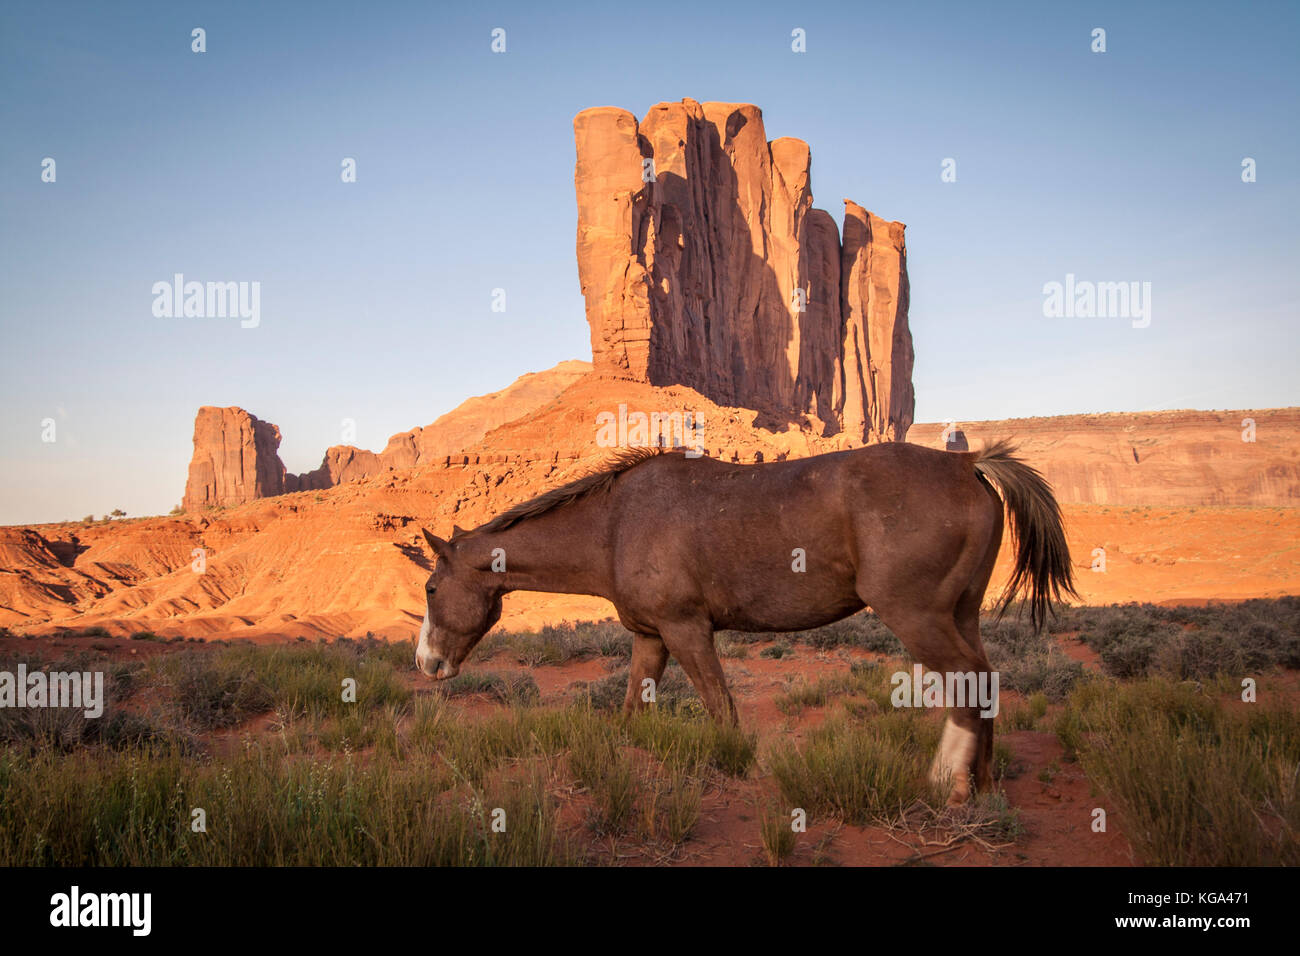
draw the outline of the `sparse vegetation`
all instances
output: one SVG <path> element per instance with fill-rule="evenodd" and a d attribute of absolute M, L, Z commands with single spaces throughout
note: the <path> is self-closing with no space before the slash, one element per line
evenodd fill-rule
<path fill-rule="evenodd" d="M 702 778 L 690 774 L 679 768 L 670 770 L 666 778 L 656 778 L 654 785 L 655 799 L 661 810 L 662 832 L 668 842 L 675 845 L 684 842 L 689 836 L 699 819 L 702 805 L 704 785 Z M 650 834 L 652 838 L 658 831 L 653 829 Z"/>
<path fill-rule="evenodd" d="M 1147 862 L 1161 866 L 1300 864 L 1300 793 L 1295 785 L 1300 756 L 1300 715 L 1283 703 L 1242 703 L 1217 699 L 1193 684 L 1154 679 L 1132 684 L 1104 681 L 1089 682 L 1075 691 L 1057 729 L 1068 751 L 1077 754 L 1084 770 L 1123 815 L 1126 832 Z"/>
<path fill-rule="evenodd" d="M 877 666 L 872 661 L 861 661 L 853 664 L 847 673 L 838 673 L 821 677 L 812 682 L 799 681 L 774 701 L 778 710 L 792 716 L 802 713 L 806 707 L 823 707 L 834 698 L 865 698 L 875 706 L 868 712 L 877 713 L 890 706 L 891 681 L 892 673 L 889 669 Z"/>
<path fill-rule="evenodd" d="M 605 621 L 546 626 L 535 632 L 516 632 L 498 631 L 490 634 L 475 648 L 470 660 L 484 661 L 505 655 L 522 665 L 535 666 L 564 664 L 572 660 L 596 657 L 631 658 L 632 635 L 615 621 Z"/>
<path fill-rule="evenodd" d="M 1026 700 L 1022 701 L 1004 696 L 1000 698 L 999 711 L 997 718 L 997 731 L 1002 732 L 1037 729 L 1039 721 L 1048 713 L 1048 697 L 1040 691 L 1033 694 Z"/>
<path fill-rule="evenodd" d="M 789 806 L 805 808 L 811 818 L 821 814 L 857 824 L 897 820 L 915 801 L 943 803 L 938 794 L 932 793 L 925 776 L 939 736 L 939 722 L 918 716 L 916 712 L 891 710 L 867 722 L 850 721 L 834 715 L 811 732 L 801 747 L 789 742 L 778 743 L 766 757 L 782 797 Z"/>
<path fill-rule="evenodd" d="M 593 825 L 599 833 L 622 834 L 640 818 L 640 835 L 672 846 L 687 840 L 699 817 L 705 783 L 713 773 L 743 774 L 754 764 L 754 736 L 659 706 L 627 722 L 587 706 L 541 707 L 532 678 L 479 673 L 415 698 L 396 677 L 409 666 L 409 648 L 366 639 L 329 644 L 258 646 L 217 642 L 116 666 L 92 650 L 45 665 L 54 668 L 110 667 L 109 714 L 98 722 L 67 709 L 0 709 L 0 865 L 109 865 L 550 864 L 578 862 L 584 853 L 560 829 L 548 773 L 564 766 L 593 799 Z M 469 724 L 451 716 L 448 699 L 483 693 L 504 703 L 500 712 Z M 243 727 L 259 716 L 270 720 L 263 734 L 244 733 L 238 747 L 213 750 L 211 732 Z M 189 830 L 191 808 L 202 807 L 210 824 L 207 835 Z M 147 688 L 149 717 L 122 705 Z M 356 703 L 342 702 L 342 677 L 356 676 Z M 491 828 L 498 810 L 510 821 L 504 836 Z"/>
<path fill-rule="evenodd" d="M 670 662 L 655 690 L 656 704 L 659 708 L 673 713 L 698 714 L 703 712 L 703 706 L 694 687 L 676 662 Z M 601 679 L 584 685 L 577 685 L 575 689 L 583 691 L 594 709 L 601 711 L 614 711 L 622 708 L 624 702 L 630 669 L 624 666 Z"/>
<path fill-rule="evenodd" d="M 762 649 L 759 654 L 759 658 L 772 659 L 781 659 L 793 655 L 793 649 L 789 642 L 783 640 L 779 640 L 775 643 Z"/>
<path fill-rule="evenodd" d="M 100 638 L 108 638 L 112 636 L 110 632 L 105 628 L 101 626 L 93 626 L 78 630 L 67 630 L 59 632 L 59 636 L 69 638 L 79 638 L 83 639 Z"/>
<path fill-rule="evenodd" d="M 274 693 L 254 674 L 251 667 L 227 654 L 179 655 L 166 662 L 165 677 L 171 685 L 175 705 L 183 721 L 199 730 L 206 730 L 234 726 L 254 715 L 269 710 L 275 701 Z"/>
<path fill-rule="evenodd" d="M 790 813 L 773 803 L 769 803 L 763 807 L 760 816 L 760 837 L 766 859 L 770 866 L 777 866 L 794 851 L 795 837 Z"/>
<path fill-rule="evenodd" d="M 755 645 L 795 655 L 780 673 L 800 674 L 800 658 L 855 658 L 850 667 L 790 681 L 774 703 L 803 736 L 766 738 L 761 752 L 754 732 L 713 724 L 680 667 L 670 662 L 651 708 L 623 718 L 631 638 L 615 621 L 490 636 L 474 657 L 494 661 L 439 683 L 415 682 L 412 646 L 366 638 L 262 646 L 222 640 L 193 644 L 141 630 L 116 643 L 102 626 L 62 632 L 66 657 L 41 663 L 8 644 L 0 671 L 22 660 L 31 668 L 107 671 L 105 717 L 89 721 L 70 709 L 0 709 L 0 865 L 90 865 L 567 864 L 624 859 L 629 851 L 656 863 L 680 859 L 703 815 L 707 795 L 757 775 L 761 854 L 772 864 L 790 859 L 796 845 L 789 809 L 801 806 L 822 829 L 810 860 L 819 862 L 842 824 L 878 825 L 918 847 L 968 841 L 991 851 L 1019 838 L 1017 811 L 996 791 L 952 811 L 926 780 L 943 714 L 891 706 L 891 675 L 907 663 L 876 658 L 893 636 L 865 612 L 830 627 L 789 635 L 718 635 L 724 654 L 743 658 Z M 1011 617 L 984 625 L 983 640 L 1005 690 L 997 732 L 1054 730 L 1073 764 L 1066 781 L 1085 773 L 1144 863 L 1184 865 L 1296 864 L 1300 817 L 1294 770 L 1300 763 L 1300 717 L 1277 698 L 1270 674 L 1295 663 L 1296 601 L 1286 600 L 1204 608 L 1117 607 L 1066 610 L 1046 635 Z M 543 697 L 532 674 L 511 669 L 599 659 L 614 669 L 605 676 Z M 996 780 L 1030 774 L 1069 793 L 1058 763 L 1027 765 L 1017 742 L 998 737 L 993 755 Z M 1102 675 L 1060 650 L 1070 638 L 1098 653 Z M 1259 680 L 1261 704 L 1240 703 L 1242 675 Z M 190 810 L 206 811 L 207 834 L 190 830 Z M 504 833 L 493 826 L 498 811 L 509 821 Z M 345 680 L 355 681 L 355 699 L 345 699 Z"/>
<path fill-rule="evenodd" d="M 525 706 L 537 703 L 540 696 L 535 680 L 527 674 L 503 675 L 490 671 L 469 671 L 436 685 L 438 691 L 450 698 L 470 694 L 485 695 L 503 704 Z"/>
<path fill-rule="evenodd" d="M 1028 694 L 1040 692 L 1053 701 L 1061 701 L 1083 676 L 1083 663 L 1069 659 L 1045 630 L 1036 634 L 1030 626 L 1020 621 L 1004 620 L 1000 622 L 985 622 L 982 627 L 982 639 L 990 664 L 999 672 L 1000 690 L 1010 690 Z"/>
<path fill-rule="evenodd" d="M 1084 642 L 1099 654 L 1107 673 L 1120 678 L 1160 676 L 1178 680 L 1210 678 L 1220 673 L 1244 674 L 1279 667 L 1300 668 L 1300 597 L 1292 596 L 1195 607 L 1187 606 L 1164 607 L 1147 604 L 1133 604 L 1063 609 L 1054 629 L 1077 631 Z"/>
<path fill-rule="evenodd" d="M 1002 688 L 1031 694 L 1042 690 L 1054 703 L 1063 700 L 1083 674 L 1082 664 L 1064 654 L 1056 638 L 1069 633 L 1099 654 L 1108 673 L 1118 677 L 1166 676 L 1176 679 L 1200 679 L 1224 670 L 1237 671 L 1275 667 L 1300 668 L 1300 596 L 1197 607 L 1163 607 L 1147 604 L 1077 607 L 1057 606 L 1056 616 L 1042 633 L 1034 634 L 1020 606 L 1014 604 L 1000 622 L 986 617 L 980 633 L 991 663 L 1001 672 Z M 485 661 L 504 653 L 523 665 L 536 666 L 596 657 L 629 658 L 632 636 L 615 620 L 541 628 L 534 632 L 492 632 L 476 649 L 470 660 Z M 773 634 L 720 631 L 714 643 L 723 658 L 746 658 L 749 645 L 776 640 L 758 656 L 778 660 L 795 652 L 795 644 L 822 650 L 854 648 L 897 658 L 909 657 L 901 643 L 869 609 L 839 621 L 807 631 Z"/>
<path fill-rule="evenodd" d="M 609 724 L 592 721 L 579 722 L 570 737 L 569 766 L 576 781 L 591 792 L 595 814 L 594 824 L 600 832 L 622 832 L 630 820 L 635 803 L 638 784 L 636 769 L 629 753 L 619 745 L 620 741 Z"/>

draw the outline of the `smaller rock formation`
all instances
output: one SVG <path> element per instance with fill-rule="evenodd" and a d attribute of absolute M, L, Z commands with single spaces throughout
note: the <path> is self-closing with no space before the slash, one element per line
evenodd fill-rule
<path fill-rule="evenodd" d="M 328 448 L 321 464 L 317 469 L 297 475 L 286 474 L 284 493 L 328 488 L 341 483 L 358 479 L 377 473 L 387 467 L 381 456 L 369 451 L 351 446 L 339 445 Z"/>
<path fill-rule="evenodd" d="M 226 507 L 285 492 L 285 471 L 278 455 L 281 433 L 274 424 L 262 421 L 241 408 L 204 406 L 198 410 L 193 437 L 194 453 L 190 466 L 182 506 L 186 511 L 198 511 L 217 506 Z"/>
<path fill-rule="evenodd" d="M 277 452 L 282 436 L 277 426 L 260 420 L 241 408 L 203 406 L 196 417 L 193 455 L 181 508 L 187 511 L 201 511 L 211 507 L 230 507 L 263 497 L 310 490 L 320 490 L 389 470 L 439 462 L 478 443 L 489 431 L 539 409 L 591 371 L 590 363 L 571 359 L 543 372 L 525 374 L 501 391 L 470 398 L 429 425 L 391 436 L 382 452 L 377 453 L 347 445 L 330 446 L 318 468 L 298 475 L 287 472 Z"/>

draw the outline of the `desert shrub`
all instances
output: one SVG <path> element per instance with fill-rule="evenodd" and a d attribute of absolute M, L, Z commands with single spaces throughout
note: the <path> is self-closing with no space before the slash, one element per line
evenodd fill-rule
<path fill-rule="evenodd" d="M 379 639 L 368 633 L 365 637 L 358 638 L 342 637 L 325 646 L 332 649 L 333 653 L 355 663 L 384 663 L 397 672 L 412 672 L 416 671 L 415 654 L 415 639 L 408 640 L 388 641 Z"/>
<path fill-rule="evenodd" d="M 793 852 L 796 840 L 790 811 L 769 800 L 761 809 L 759 822 L 760 840 L 766 859 L 770 866 L 776 866 Z"/>
<path fill-rule="evenodd" d="M 626 659 L 631 657 L 632 635 L 616 621 L 602 621 L 546 625 L 536 631 L 495 631 L 487 635 L 470 655 L 471 660 L 484 661 L 505 653 L 518 663 L 531 666 L 555 665 L 598 656 Z"/>
<path fill-rule="evenodd" d="M 100 626 L 93 626 L 77 630 L 71 629 L 58 632 L 61 638 L 108 638 L 112 636 L 110 632 L 104 627 Z"/>
<path fill-rule="evenodd" d="M 996 718 L 998 731 L 1005 732 L 1024 730 L 1034 730 L 1046 712 L 1048 702 L 1047 695 L 1041 691 L 1022 701 L 1009 698 L 1001 698 L 999 705 L 999 712 Z"/>
<path fill-rule="evenodd" d="M 620 737 L 609 722 L 583 721 L 573 725 L 569 738 L 568 766 L 576 781 L 590 791 L 594 804 L 595 816 L 592 822 L 599 832 L 622 832 L 628 826 L 636 799 L 638 784 L 635 766 Z"/>
<path fill-rule="evenodd" d="M 650 708 L 632 715 L 626 724 L 626 731 L 631 743 L 646 750 L 669 767 L 697 776 L 712 768 L 734 777 L 744 777 L 756 760 L 757 736 L 733 726 L 720 724 L 706 718 L 686 719 L 659 708 Z"/>
<path fill-rule="evenodd" d="M 670 661 L 656 689 L 656 706 L 673 713 L 696 714 L 703 712 L 702 703 L 696 691 L 684 672 L 675 661 Z M 597 711 L 612 711 L 621 709 L 625 698 L 630 668 L 623 667 L 603 678 L 587 683 L 577 682 L 574 687 Z"/>
<path fill-rule="evenodd" d="M 525 706 L 536 704 L 540 698 L 540 691 L 534 679 L 528 674 L 504 675 L 489 671 L 460 672 L 456 677 L 438 683 L 435 687 L 437 691 L 448 697 L 476 694 L 486 695 L 502 704 Z"/>
<path fill-rule="evenodd" d="M 8 745 L 35 752 L 65 753 L 96 745 L 102 745 L 111 749 L 139 748 L 149 743 L 166 742 L 186 750 L 195 749 L 192 739 L 180 729 L 144 715 L 132 713 L 113 706 L 110 701 L 100 718 L 87 718 L 81 709 L 49 707 L 0 709 L 0 745 Z"/>
<path fill-rule="evenodd" d="M 121 706 L 136 692 L 145 665 L 132 661 L 112 661 L 103 653 L 87 649 L 71 652 L 56 659 L 43 661 L 31 655 L 15 655 L 0 662 L 0 670 L 15 671 L 21 663 L 28 671 L 104 673 L 102 712 L 99 717 L 87 717 L 84 707 L 0 707 L 0 745 L 9 745 L 32 751 L 45 750 L 62 753 L 85 747 L 100 746 L 116 749 L 138 747 L 148 743 L 165 741 L 187 750 L 193 750 L 194 741 L 185 729 L 161 715 L 136 714 Z"/>
<path fill-rule="evenodd" d="M 841 647 L 852 647 L 900 657 L 906 652 L 901 643 L 870 610 L 864 610 L 828 625 L 803 631 L 774 633 L 727 631 L 718 632 L 719 639 L 725 641 L 729 648 L 776 639 L 786 644 L 804 644 L 824 651 Z"/>
<path fill-rule="evenodd" d="M 172 693 L 172 700 L 181 718 L 190 725 L 202 731 L 234 726 L 255 715 L 269 711 L 275 702 L 273 692 L 257 678 L 252 668 L 243 662 L 216 654 L 182 654 L 167 663 L 166 674 Z"/>
<path fill-rule="evenodd" d="M 800 680 L 791 685 L 787 691 L 776 698 L 775 705 L 782 713 L 793 715 L 801 713 L 805 708 L 825 706 L 832 698 L 851 698 L 864 697 L 874 703 L 873 713 L 891 707 L 892 673 L 888 668 L 878 666 L 875 661 L 854 661 L 847 673 L 839 673 L 823 676 L 812 682 Z"/>
<path fill-rule="evenodd" d="M 748 657 L 749 649 L 745 642 L 738 641 L 730 634 L 733 632 L 720 632 L 715 639 L 715 648 L 720 658 L 728 659 L 743 659 Z"/>
<path fill-rule="evenodd" d="M 1136 604 L 1070 608 L 1061 627 L 1079 631 L 1086 643 L 1097 651 L 1108 674 L 1126 679 L 1155 675 L 1179 679 L 1206 679 L 1220 673 L 1238 674 L 1277 667 L 1300 668 L 1300 597 L 1289 596 L 1275 599 L 1255 599 L 1232 604 L 1212 604 L 1197 607 Z"/>
<path fill-rule="evenodd" d="M 1036 632 L 1023 621 L 984 622 L 982 626 L 982 641 L 991 666 L 999 672 L 999 690 L 1013 690 L 1027 695 L 1041 692 L 1054 701 L 1062 701 L 1084 674 L 1083 665 L 1065 655 L 1045 631 Z"/>
<path fill-rule="evenodd" d="M 892 711 L 867 722 L 855 722 L 833 716 L 811 732 L 801 746 L 784 741 L 775 745 L 766 758 L 782 797 L 790 807 L 803 807 L 810 815 L 823 814 L 857 824 L 896 819 L 916 800 L 938 800 L 925 778 L 939 734 L 937 722 L 918 717 L 914 712 Z"/>
<path fill-rule="evenodd" d="M 1139 683 L 1091 682 L 1074 692 L 1057 728 L 1067 751 L 1076 753 L 1087 774 L 1122 810 L 1126 833 L 1148 863 L 1159 865 L 1294 865 L 1300 862 L 1300 795 L 1295 784 L 1296 765 L 1300 760 L 1300 717 L 1284 703 L 1222 704 L 1192 684 L 1153 679 Z"/>

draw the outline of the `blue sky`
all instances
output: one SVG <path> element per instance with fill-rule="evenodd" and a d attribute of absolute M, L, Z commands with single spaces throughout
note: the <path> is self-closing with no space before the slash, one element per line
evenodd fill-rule
<path fill-rule="evenodd" d="M 7 4 L 0 15 L 0 523 L 58 520 L 122 507 L 131 515 L 164 512 L 182 496 L 196 406 L 239 404 L 283 430 L 282 458 L 292 472 L 314 468 L 346 417 L 356 421 L 356 444 L 371 448 L 523 373 L 591 354 L 574 258 L 573 115 L 589 105 L 619 105 L 642 117 L 653 103 L 684 98 L 752 102 L 763 108 L 769 138 L 797 135 L 812 146 L 815 203 L 841 220 L 843 196 L 907 225 L 918 421 L 1143 409 L 1267 407 L 1296 404 L 1297 321 L 1300 4 L 1281 4 L 783 4 L 374 4 Z M 244 330 L 237 319 L 155 318 L 151 285 L 178 272 L 194 279 L 261 282 L 261 325 Z M 1151 282 L 1152 322 L 1140 330 L 1125 319 L 1045 319 L 1042 286 L 1070 273 L 1082 280 Z M 358 182 L 340 183 L 342 158 L 357 159 Z M 191 53 L 191 28 L 207 30 L 207 53 Z M 490 52 L 492 28 L 506 29 L 507 53 Z M 957 159 L 957 182 L 940 182 L 941 161 Z M 42 158 L 56 159 L 57 182 L 41 183 Z M 1257 160 L 1257 182 L 1241 182 L 1242 158 Z M 790 51 L 793 28 L 807 31 L 807 53 Z M 507 312 L 491 311 L 492 289 L 507 289 Z M 1106 53 L 1090 52 L 1095 27 L 1106 29 Z M 41 442 L 44 418 L 55 418 L 57 441 Z"/>

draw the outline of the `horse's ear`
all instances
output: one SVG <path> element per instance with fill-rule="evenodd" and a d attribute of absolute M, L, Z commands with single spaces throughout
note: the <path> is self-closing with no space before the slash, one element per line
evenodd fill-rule
<path fill-rule="evenodd" d="M 453 538 L 461 536 L 468 533 L 458 525 L 453 525 Z"/>
<path fill-rule="evenodd" d="M 422 532 L 428 544 L 433 551 L 439 558 L 446 559 L 450 557 L 451 550 L 448 542 L 432 534 L 427 529 L 421 528 Z"/>

